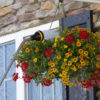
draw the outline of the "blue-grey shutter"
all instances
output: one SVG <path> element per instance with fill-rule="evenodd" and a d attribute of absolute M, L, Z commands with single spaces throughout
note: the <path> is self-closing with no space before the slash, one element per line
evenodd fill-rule
<path fill-rule="evenodd" d="M 62 84 L 60 80 L 58 81 L 59 80 L 55 80 L 54 84 L 53 84 L 50 86 L 49 87 L 40 85 L 37 86 L 33 80 L 32 81 L 29 85 L 29 100 L 63 100 L 63 89 Z M 46 40 L 51 39 L 51 40 L 55 37 L 59 35 L 57 29 L 53 29 L 53 30 L 44 31 L 44 36 Z"/>
<path fill-rule="evenodd" d="M 60 20 L 60 25 L 62 26 L 62 30 L 65 28 L 63 27 L 68 27 L 69 29 L 70 30 L 76 26 L 78 26 L 82 28 L 87 28 L 92 30 L 92 24 L 93 26 L 92 21 L 92 12 L 90 11 L 89 11 L 75 15 L 64 18 Z M 88 92 L 86 92 L 83 88 L 77 87 L 72 86 L 74 87 L 69 88 L 71 87 L 66 87 L 66 91 L 64 91 L 68 93 L 66 93 L 67 97 L 66 100 L 94 100 L 94 92 L 92 91 L 94 91 L 92 87 L 91 90 Z"/>
<path fill-rule="evenodd" d="M 12 78 L 12 74 L 15 72 L 15 68 L 14 63 L 12 67 L 9 72 L 9 73 L 5 79 L 3 83 L 0 87 L 0 100 L 16 100 L 16 84 L 17 83 L 13 82 Z M 2 76 L 7 68 L 9 63 L 10 63 L 11 59 L 12 59 L 12 55 L 15 51 L 15 43 L 13 42 L 5 44 L 1 46 L 0 47 L 0 78 L 1 80 Z M 13 92 L 13 96 L 12 94 Z"/>

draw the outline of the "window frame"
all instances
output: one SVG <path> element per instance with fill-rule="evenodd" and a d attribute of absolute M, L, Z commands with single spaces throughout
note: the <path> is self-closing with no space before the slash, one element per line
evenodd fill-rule
<path fill-rule="evenodd" d="M 50 30 L 51 23 L 47 23 L 47 24 L 42 25 L 31 28 L 26 29 L 21 31 L 6 35 L 0 37 L 0 45 L 1 45 L 14 41 L 15 43 L 15 50 L 17 50 L 20 44 L 23 40 L 25 37 L 32 35 L 37 31 L 39 30 L 43 31 Z M 21 79 L 18 79 L 16 83 L 16 100 L 28 100 L 28 85 L 24 83 L 25 82 Z M 52 25 L 51 29 L 57 28 L 59 25 L 59 20 L 55 21 L 54 21 Z M 16 67 L 16 72 L 20 73 L 19 76 L 23 75 L 22 74 L 22 72 L 20 68 L 17 69 Z M 40 90 L 40 94 L 43 94 L 41 93 L 42 91 L 42 86 L 40 87 L 41 89 Z M 42 100 L 42 98 L 40 99 Z"/>

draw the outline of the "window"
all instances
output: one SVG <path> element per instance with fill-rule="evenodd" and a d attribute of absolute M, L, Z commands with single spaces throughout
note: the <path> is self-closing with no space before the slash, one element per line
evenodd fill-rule
<path fill-rule="evenodd" d="M 12 80 L 12 75 L 15 70 L 14 64 L 13 64 L 11 69 L 10 70 L 10 71 L 4 81 L 2 85 L 1 87 L 0 85 L 0 100 L 16 100 L 16 85 Z M 7 43 L 0 46 L 0 80 L 1 78 L 9 64 L 10 60 L 11 62 L 12 55 L 15 51 L 15 43 L 13 42 L 9 43 Z M 13 92 L 13 96 L 12 94 Z"/>

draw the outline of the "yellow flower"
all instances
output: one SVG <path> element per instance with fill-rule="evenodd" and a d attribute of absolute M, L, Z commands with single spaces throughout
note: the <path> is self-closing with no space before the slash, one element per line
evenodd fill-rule
<path fill-rule="evenodd" d="M 65 56 L 67 58 L 71 55 L 68 53 L 66 53 Z"/>
<path fill-rule="evenodd" d="M 54 42 L 53 47 L 57 47 L 57 44 L 55 43 Z"/>
<path fill-rule="evenodd" d="M 63 41 L 64 39 L 64 37 L 63 37 L 59 40 Z"/>
<path fill-rule="evenodd" d="M 38 53 L 39 52 L 39 48 L 38 47 L 35 49 L 35 53 Z"/>
<path fill-rule="evenodd" d="M 61 66 L 61 69 L 65 69 L 65 66 Z"/>
<path fill-rule="evenodd" d="M 25 41 L 27 42 L 24 44 L 29 45 L 29 41 Z"/>
<path fill-rule="evenodd" d="M 59 36 L 56 36 L 55 41 L 56 42 L 58 42 L 59 38 Z"/>
<path fill-rule="evenodd" d="M 73 83 L 69 83 L 69 87 L 72 87 L 73 85 Z"/>
<path fill-rule="evenodd" d="M 59 61 L 61 58 L 61 56 L 56 56 Z"/>
<path fill-rule="evenodd" d="M 50 66 L 53 67 L 56 65 L 53 63 L 52 62 Z"/>
<path fill-rule="evenodd" d="M 65 68 L 66 73 L 68 70 L 69 72 L 69 68 Z"/>
<path fill-rule="evenodd" d="M 88 51 L 84 51 L 84 55 L 87 56 L 88 55 Z"/>
<path fill-rule="evenodd" d="M 34 58 L 33 61 L 34 62 L 36 63 L 37 62 L 37 58 Z"/>
<path fill-rule="evenodd" d="M 69 52 L 71 49 L 68 49 Z"/>
<path fill-rule="evenodd" d="M 81 54 L 83 53 L 83 49 L 79 49 L 78 51 L 80 55 Z"/>
<path fill-rule="evenodd" d="M 68 59 L 64 58 L 64 62 L 68 61 L 66 60 Z"/>
<path fill-rule="evenodd" d="M 62 74 L 60 72 L 59 76 L 62 77 Z"/>
<path fill-rule="evenodd" d="M 99 68 L 100 68 L 100 63 L 96 64 L 96 67 Z"/>
<path fill-rule="evenodd" d="M 72 64 L 72 62 L 70 61 L 68 61 L 68 66 L 71 66 Z"/>
<path fill-rule="evenodd" d="M 29 47 L 28 49 L 27 47 L 25 50 L 26 53 L 29 53 L 30 51 Z"/>
<path fill-rule="evenodd" d="M 54 73 L 59 71 L 56 69 L 58 68 L 54 68 L 52 69 Z"/>
<path fill-rule="evenodd" d="M 79 28 L 79 26 L 75 26 L 75 28 Z"/>
<path fill-rule="evenodd" d="M 73 58 L 73 62 L 77 62 L 79 60 L 77 58 Z"/>
<path fill-rule="evenodd" d="M 66 66 L 68 64 L 64 62 L 63 65 Z"/>
<path fill-rule="evenodd" d="M 81 65 L 84 66 L 86 65 L 86 62 L 84 60 L 80 60 Z"/>
<path fill-rule="evenodd" d="M 80 70 L 82 67 L 82 66 L 83 65 L 79 64 L 77 65 Z"/>
<path fill-rule="evenodd" d="M 51 74 L 51 78 L 55 78 L 55 75 L 53 74 Z"/>
<path fill-rule="evenodd" d="M 48 66 L 52 65 L 51 64 L 51 62 L 48 62 Z"/>
<path fill-rule="evenodd" d="M 66 45 L 64 45 L 64 48 L 68 48 L 68 46 Z"/>
<path fill-rule="evenodd" d="M 81 46 L 81 42 L 76 42 L 77 47 L 80 47 Z"/>
<path fill-rule="evenodd" d="M 77 71 L 77 69 L 74 64 L 73 66 L 72 64 L 71 68 L 73 71 Z"/>

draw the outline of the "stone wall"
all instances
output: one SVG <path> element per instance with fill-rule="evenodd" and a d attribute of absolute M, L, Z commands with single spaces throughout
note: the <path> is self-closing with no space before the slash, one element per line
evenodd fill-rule
<path fill-rule="evenodd" d="M 0 1 L 0 35 L 4 35 L 10 33 L 11 33 L 22 30 L 27 28 L 36 26 L 38 25 L 47 23 L 52 21 L 56 11 L 56 8 L 58 4 L 58 0 L 4 0 Z M 99 15 L 100 8 L 100 4 L 92 4 L 80 2 L 69 2 L 68 0 L 64 0 L 64 5 L 63 3 L 64 9 L 65 11 L 67 16 L 68 16 L 82 12 L 86 11 L 91 9 L 94 10 L 94 28 L 96 28 L 100 27 L 100 19 Z M 60 19 L 60 18 L 64 17 L 64 14 L 61 6 L 59 6 L 59 10 L 57 11 L 57 15 L 54 20 Z"/>
<path fill-rule="evenodd" d="M 55 14 L 58 3 L 58 0 L 1 0 L 0 3 L 0 36 L 7 34 L 9 34 L 28 28 L 38 26 L 38 25 L 47 23 L 52 21 Z M 100 4 L 94 4 L 79 2 L 69 2 L 68 0 L 64 0 L 64 4 L 63 4 L 66 16 L 70 16 L 76 14 L 86 11 L 91 10 L 93 10 L 93 15 L 94 29 L 99 32 L 100 32 Z M 64 17 L 64 14 L 61 6 L 59 6 L 59 10 L 57 11 L 56 16 L 54 20 L 60 19 L 60 18 Z M 98 100 L 100 100 L 100 91 L 98 91 L 96 97 L 97 95 Z"/>

